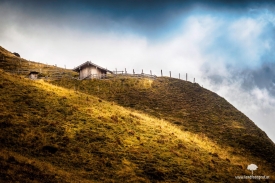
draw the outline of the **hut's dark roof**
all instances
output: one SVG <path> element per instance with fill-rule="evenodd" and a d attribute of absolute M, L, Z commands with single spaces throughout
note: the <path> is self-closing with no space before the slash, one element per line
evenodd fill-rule
<path fill-rule="evenodd" d="M 20 54 L 19 54 L 15 52 L 13 54 L 18 57 L 20 57 Z"/>
<path fill-rule="evenodd" d="M 29 75 L 34 74 L 39 74 L 39 72 L 35 71 L 30 71 Z"/>
<path fill-rule="evenodd" d="M 79 72 L 81 69 L 82 68 L 84 68 L 88 66 L 94 66 L 101 70 L 108 72 L 113 73 L 113 72 L 102 67 L 95 64 L 90 61 L 88 61 L 74 68 L 73 71 Z"/>

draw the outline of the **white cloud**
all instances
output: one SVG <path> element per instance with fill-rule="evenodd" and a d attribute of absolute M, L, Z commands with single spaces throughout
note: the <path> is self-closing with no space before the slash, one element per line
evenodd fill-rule
<path fill-rule="evenodd" d="M 251 66 L 258 65 L 260 60 L 262 51 L 267 47 L 268 43 L 267 41 L 262 41 L 261 37 L 260 37 L 263 32 L 264 28 L 264 23 L 257 19 L 247 18 L 242 18 L 232 23 L 229 28 L 230 35 L 229 35 L 232 41 L 234 41 L 235 45 L 244 51 L 242 53 L 243 58 L 242 62 L 246 63 L 246 64 Z"/>

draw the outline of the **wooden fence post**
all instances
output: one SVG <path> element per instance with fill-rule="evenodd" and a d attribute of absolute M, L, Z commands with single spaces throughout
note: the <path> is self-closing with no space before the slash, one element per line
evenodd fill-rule
<path fill-rule="evenodd" d="M 180 78 L 180 72 L 179 74 L 179 80 Z"/>
<path fill-rule="evenodd" d="M 169 71 L 170 75 L 170 79 L 171 77 L 171 71 Z"/>
<path fill-rule="evenodd" d="M 142 68 L 142 73 L 140 74 L 143 74 L 143 70 Z"/>
<path fill-rule="evenodd" d="M 161 71 L 161 76 L 163 76 L 162 69 Z"/>
<path fill-rule="evenodd" d="M 135 74 L 134 69 L 133 70 L 133 74 Z"/>
<path fill-rule="evenodd" d="M 186 74 L 186 82 L 187 80 L 187 72 Z"/>
<path fill-rule="evenodd" d="M 127 71 L 125 67 L 125 74 L 127 74 Z"/>
<path fill-rule="evenodd" d="M 117 75 L 117 68 L 115 68 L 116 72 Z"/>
<path fill-rule="evenodd" d="M 194 79 L 194 84 L 195 82 L 195 77 Z"/>
<path fill-rule="evenodd" d="M 150 69 L 150 75 L 152 75 L 152 71 Z"/>

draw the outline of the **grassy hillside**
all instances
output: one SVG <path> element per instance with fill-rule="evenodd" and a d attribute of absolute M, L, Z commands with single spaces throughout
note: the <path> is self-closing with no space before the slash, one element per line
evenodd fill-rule
<path fill-rule="evenodd" d="M 1 71 L 0 78 L 1 95 L 0 100 L 1 106 L 0 131 L 0 156 L 1 166 L 0 173 L 2 181 L 53 182 L 71 182 L 75 180 L 83 182 L 154 182 L 158 181 L 195 182 L 235 182 L 234 175 L 251 175 L 246 167 L 252 160 L 260 167 L 256 174 L 263 175 L 271 175 L 271 168 L 265 165 L 262 158 L 251 157 L 249 153 L 245 156 L 241 156 L 239 149 L 234 149 L 226 144 L 220 145 L 203 134 L 196 134 L 181 128 L 166 121 L 132 109 L 127 109 L 110 102 L 105 101 L 93 96 L 49 84 L 42 81 L 32 81 L 18 76 L 14 76 Z"/>
<path fill-rule="evenodd" d="M 235 176 L 242 175 L 252 175 L 246 166 L 254 162 L 259 168 L 253 174 L 258 175 L 269 175 L 274 182 L 274 145 L 266 135 L 251 121 L 222 98 L 211 92 L 193 83 L 167 78 L 159 78 L 155 80 L 126 78 L 114 78 L 107 80 L 86 80 L 80 81 L 64 79 L 59 81 L 30 80 L 21 75 L 7 73 L 0 68 L 0 182 L 147 182 L 236 182 Z M 241 182 L 255 182 L 249 179 Z"/>
<path fill-rule="evenodd" d="M 257 127 L 252 121 L 226 101 L 225 99 L 210 91 L 201 87 L 197 84 L 176 79 L 162 77 L 155 80 L 118 77 L 117 78 L 106 80 L 89 80 L 77 81 L 65 80 L 55 81 L 52 83 L 69 88 L 76 88 L 80 91 L 97 96 L 105 100 L 112 101 L 122 106 L 136 109 L 143 112 L 161 119 L 164 119 L 176 125 L 182 130 L 191 132 L 199 135 L 203 134 L 220 145 L 226 145 L 238 150 L 242 154 L 250 154 L 256 157 L 262 158 L 271 165 L 275 165 L 275 145 L 267 136 L 264 132 Z"/>

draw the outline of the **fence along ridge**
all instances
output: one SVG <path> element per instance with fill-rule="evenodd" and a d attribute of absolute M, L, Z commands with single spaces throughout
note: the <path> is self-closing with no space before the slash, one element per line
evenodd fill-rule
<path fill-rule="evenodd" d="M 150 74 L 147 74 L 143 72 L 143 68 L 141 74 L 136 74 L 134 69 L 133 68 L 133 73 L 128 73 L 125 67 L 125 71 L 117 71 L 117 69 L 110 74 L 91 74 L 82 79 L 71 77 L 73 79 L 85 80 L 86 79 L 94 79 L 92 78 L 99 79 L 106 79 L 111 76 L 126 76 L 131 77 L 146 78 L 150 78 L 154 79 L 158 77 L 157 75 L 153 75 L 151 70 L 150 69 Z M 31 69 L 25 68 L 27 69 L 20 68 L 22 69 L 10 70 L 5 70 L 5 71 L 16 74 L 22 74 L 27 73 L 31 71 L 35 71 L 43 73 L 41 68 Z M 51 78 L 56 79 L 60 79 L 64 77 L 68 78 L 68 76 L 62 76 L 62 73 L 64 73 L 59 70 L 63 68 L 57 68 L 59 69 L 47 70 L 48 72 L 53 72 L 53 73 L 51 74 L 60 74 L 58 75 L 53 75 L 46 78 L 50 79 Z M 180 78 L 180 74 L 179 72 L 179 77 L 177 78 L 171 76 L 171 71 L 169 71 L 169 76 L 165 76 L 163 75 L 163 71 L 161 68 L 161 73 L 160 77 L 168 77 L 183 80 L 183 79 Z M 186 72 L 186 78 L 185 80 L 188 81 L 188 75 Z M 196 82 L 195 77 L 193 81 L 195 84 Z M 54 72 L 53 71 L 56 71 Z"/>
<path fill-rule="evenodd" d="M 145 76 L 150 77 L 156 78 L 159 76 L 153 75 L 152 76 L 152 72 L 150 69 L 150 74 L 145 74 L 143 71 L 143 69 L 142 69 L 142 73 L 140 74 L 135 74 L 134 68 L 133 70 L 133 74 L 127 73 L 126 67 L 125 69 L 125 74 L 124 71 L 117 71 L 117 69 L 114 71 L 112 72 L 116 74 L 113 75 L 121 75 L 136 76 L 141 76 L 145 77 L 143 76 L 147 77 Z M 179 72 L 179 77 L 177 78 L 171 76 L 172 72 L 170 70 L 169 72 L 169 76 L 164 76 L 163 73 L 162 69 L 161 68 L 161 73 L 160 77 L 167 77 L 178 79 L 183 80 L 185 79 L 181 79 L 180 76 L 181 76 Z M 188 73 L 186 73 L 186 77 L 185 80 L 188 81 Z M 195 77 L 193 81 L 195 84 L 196 82 Z"/>
<path fill-rule="evenodd" d="M 87 76 L 84 78 L 83 78 L 79 80 L 91 79 L 95 78 L 100 79 L 107 79 L 109 77 L 116 76 L 114 77 L 119 76 L 135 77 L 141 77 L 154 78 L 158 77 L 156 75 L 146 74 L 145 73 L 139 74 L 122 73 L 114 73 L 112 74 L 91 74 Z"/>

